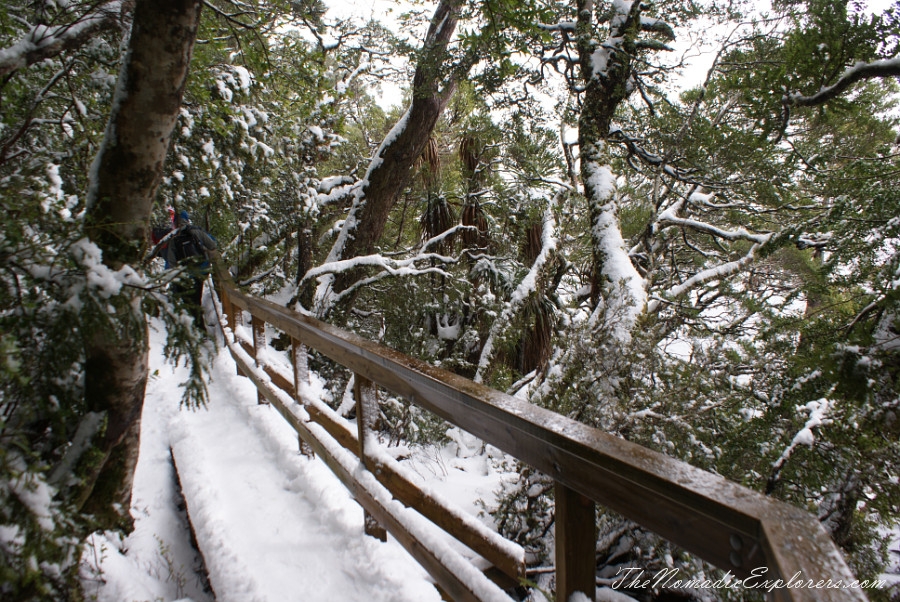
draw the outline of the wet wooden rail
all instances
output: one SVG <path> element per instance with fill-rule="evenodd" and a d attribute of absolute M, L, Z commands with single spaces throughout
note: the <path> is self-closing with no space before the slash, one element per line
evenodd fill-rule
<path fill-rule="evenodd" d="M 293 380 L 263 365 L 267 379 L 254 378 L 246 361 L 237 362 L 256 383 L 262 398 L 275 404 L 305 442 L 332 467 L 372 518 L 394 535 L 431 574 L 442 589 L 456 600 L 480 600 L 484 597 L 467 580 L 426 550 L 348 475 L 346 470 L 328 458 L 328 450 L 271 390 L 276 387 L 296 397 L 298 378 L 303 378 L 305 348 L 311 348 L 351 370 L 355 374 L 359 433 L 352 432 L 326 409 L 306 405 L 310 420 L 355 453 L 397 500 L 413 508 L 452 534 L 514 580 L 524 576 L 523 559 L 495 540 L 460 523 L 442 509 L 442 503 L 420 491 L 383 458 L 363 453 L 366 426 L 377 411 L 367 390 L 375 384 L 435 414 L 555 479 L 557 600 L 567 600 L 574 592 L 584 592 L 593 600 L 595 588 L 595 502 L 604 505 L 687 550 L 779 601 L 850 601 L 867 599 L 829 535 L 811 514 L 664 455 L 616 437 L 430 365 L 317 320 L 237 290 L 220 271 L 217 289 L 230 326 L 240 325 L 244 311 L 250 313 L 256 346 L 246 345 L 250 354 L 263 343 L 266 324 L 292 337 L 296 353 Z"/>

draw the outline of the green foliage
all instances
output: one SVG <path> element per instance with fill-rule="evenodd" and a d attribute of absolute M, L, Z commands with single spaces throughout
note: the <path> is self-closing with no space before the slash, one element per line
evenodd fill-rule
<path fill-rule="evenodd" d="M 117 290 L 125 273 L 115 274 L 98 266 L 99 251 L 80 234 L 83 203 L 79 194 L 86 184 L 88 167 L 103 127 L 111 90 L 107 69 L 114 70 L 119 41 L 115 34 L 104 34 L 78 50 L 9 75 L 0 89 L 4 107 L 0 117 L 0 330 L 2 334 L 3 359 L 0 374 L 0 524 L 3 534 L 0 589 L 12 599 L 64 599 L 69 587 L 67 581 L 77 569 L 78 547 L 85 524 L 73 515 L 73 499 L 60 494 L 60 486 L 78 482 L 84 464 L 49 483 L 50 470 L 64 462 L 71 441 L 86 412 L 83 397 L 83 353 L 85 338 L 116 329 Z M 26 34 L 21 17 L 28 17 L 22 6 L 6 5 L 0 10 L 2 26 L 1 46 Z M 75 3 L 68 8 L 76 14 L 84 7 Z M 63 11 L 54 18 L 66 21 Z"/>
<path fill-rule="evenodd" d="M 693 274 L 746 257 L 752 243 L 713 236 L 716 229 L 774 233 L 742 269 L 712 278 L 684 297 L 667 300 L 651 318 L 640 321 L 625 343 L 608 331 L 588 329 L 575 275 L 562 286 L 571 292 L 546 378 L 532 387 L 531 401 L 792 502 L 819 515 L 861 578 L 877 576 L 887 558 L 879 532 L 896 527 L 896 403 L 896 249 L 896 149 L 895 86 L 890 80 L 859 84 L 847 96 L 822 107 L 794 111 L 786 129 L 781 99 L 785 91 L 815 92 L 856 61 L 883 58 L 892 43 L 879 44 L 891 27 L 887 16 L 867 17 L 838 3 L 803 3 L 803 11 L 792 12 L 779 35 L 753 36 L 731 44 L 705 88 L 684 93 L 680 103 L 660 102 L 648 91 L 645 102 L 621 106 L 615 122 L 622 132 L 611 135 L 613 172 L 618 176 L 619 227 L 653 298 Z M 562 232 L 572 232 L 564 251 L 572 265 L 586 265 L 583 200 L 573 195 L 563 207 Z M 496 520 L 513 520 L 509 513 L 538 505 L 525 494 L 534 478 L 510 493 Z M 672 206 L 687 223 L 705 227 L 668 227 L 659 215 Z M 611 517 L 609 534 L 626 526 Z M 518 521 L 547 519 L 545 510 Z M 622 539 L 603 540 L 612 549 Z"/>

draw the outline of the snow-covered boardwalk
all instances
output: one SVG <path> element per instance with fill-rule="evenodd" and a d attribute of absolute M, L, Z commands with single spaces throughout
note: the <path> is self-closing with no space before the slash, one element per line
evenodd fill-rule
<path fill-rule="evenodd" d="M 256 391 L 248 380 L 238 376 L 227 352 L 220 353 L 213 367 L 210 406 L 202 411 L 179 410 L 180 384 L 185 380 L 185 370 L 164 363 L 161 352 L 162 332 L 153 334 L 151 374 L 143 417 L 143 437 L 133 501 L 136 529 L 124 542 L 95 535 L 96 560 L 101 568 L 88 591 L 102 601 L 125 601 L 150 599 L 212 601 L 192 571 L 197 559 L 187 540 L 183 513 L 178 511 L 170 452 L 172 448 L 191 518 L 217 600 L 221 602 L 412 601 L 441 600 L 424 570 L 394 541 L 383 543 L 363 534 L 363 512 L 322 462 L 300 456 L 296 435 L 271 407 L 256 404 Z"/>
<path fill-rule="evenodd" d="M 191 518 L 218 600 L 323 601 L 420 601 L 441 599 L 425 574 L 398 544 L 384 544 L 363 534 L 363 512 L 322 462 L 309 460 L 300 455 L 296 434 L 271 407 L 256 405 L 256 391 L 249 381 L 234 375 L 234 366 L 220 357 L 213 376 L 218 383 L 215 401 L 208 410 L 181 415 L 170 433 L 172 448 Z"/>

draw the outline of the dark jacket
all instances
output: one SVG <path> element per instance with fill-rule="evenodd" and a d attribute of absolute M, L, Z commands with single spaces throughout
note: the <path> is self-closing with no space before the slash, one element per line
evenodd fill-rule
<path fill-rule="evenodd" d="M 202 261 L 198 261 L 197 265 L 204 269 L 209 268 L 209 260 L 206 251 L 217 249 L 217 244 L 214 238 L 201 228 L 191 224 L 187 224 L 174 233 L 169 238 L 165 249 L 160 249 L 160 254 L 166 262 L 167 266 L 176 266 L 179 262 L 177 258 L 173 241 L 184 231 L 191 235 L 199 250 L 203 251 Z"/>

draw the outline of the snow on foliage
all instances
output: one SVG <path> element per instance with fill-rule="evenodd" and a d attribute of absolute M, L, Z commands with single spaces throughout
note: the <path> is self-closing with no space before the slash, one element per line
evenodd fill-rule
<path fill-rule="evenodd" d="M 252 74 L 244 67 L 239 65 L 227 65 L 220 69 L 214 82 L 221 98 L 229 103 L 233 101 L 235 92 L 239 92 L 244 95 L 249 94 L 251 86 L 253 82 Z"/>
<path fill-rule="evenodd" d="M 11 492 L 25 505 L 35 518 L 42 529 L 48 532 L 53 531 L 55 525 L 53 517 L 55 504 L 53 499 L 57 491 L 46 482 L 44 475 L 29 472 L 26 463 L 20 454 L 13 454 L 8 460 L 13 473 L 19 476 L 7 484 Z"/>
<path fill-rule="evenodd" d="M 113 270 L 102 262 L 102 252 L 97 245 L 86 238 L 82 238 L 72 245 L 72 252 L 74 257 L 86 271 L 86 279 L 89 287 L 95 290 L 104 300 L 120 293 L 122 285 L 140 286 L 145 284 L 145 280 L 129 265 L 124 265 L 117 270 Z"/>
<path fill-rule="evenodd" d="M 101 5 L 78 17 L 71 23 L 59 25 L 50 25 L 40 24 L 33 26 L 29 32 L 11 46 L 0 48 L 0 76 L 28 66 L 35 58 L 31 57 L 49 57 L 58 52 L 67 44 L 72 43 L 96 32 L 102 27 L 106 26 L 121 13 L 124 3 L 120 0 L 115 0 Z"/>
<path fill-rule="evenodd" d="M 777 470 L 781 468 L 790 457 L 796 448 L 801 445 L 812 447 L 815 442 L 814 429 L 828 424 L 832 421 L 826 417 L 835 405 L 833 401 L 822 397 L 822 399 L 810 402 L 803 406 L 797 408 L 797 412 L 804 412 L 808 414 L 808 418 L 802 429 L 795 434 L 790 444 L 782 453 L 778 460 L 773 463 L 773 468 Z"/>

